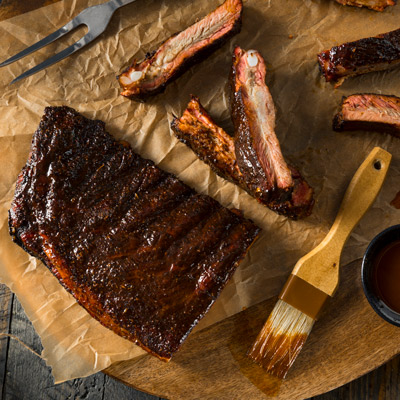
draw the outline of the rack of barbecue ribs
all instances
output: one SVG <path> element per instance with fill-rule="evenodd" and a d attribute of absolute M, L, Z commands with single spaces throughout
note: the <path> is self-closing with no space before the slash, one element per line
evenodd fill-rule
<path fill-rule="evenodd" d="M 318 54 L 318 60 L 321 72 L 324 76 L 327 82 L 338 82 L 337 87 L 341 84 L 345 78 L 375 71 L 385 70 L 397 65 L 400 63 L 400 28 L 393 31 L 375 36 L 358 40 L 333 47 Z"/>
<path fill-rule="evenodd" d="M 366 94 L 356 94 L 343 98 L 341 106 L 340 112 L 336 114 L 333 120 L 333 129 L 336 131 L 346 131 L 363 130 L 387 132 L 395 136 L 400 137 L 400 98 L 392 95 Z"/>
<path fill-rule="evenodd" d="M 396 0 L 337 0 L 335 1 L 343 5 L 346 5 L 358 7 L 365 7 L 375 11 L 382 11 L 387 7 L 396 5 Z"/>
<path fill-rule="evenodd" d="M 240 32 L 242 11 L 242 0 L 226 0 L 223 4 L 205 17 L 185 30 L 170 37 L 156 50 L 147 54 L 144 60 L 138 63 L 134 61 L 118 78 L 120 84 L 123 89 L 122 95 L 135 100 L 143 100 L 147 97 L 163 91 L 168 83 L 172 82 L 193 65 L 201 61 L 220 47 L 231 37 Z"/>
<path fill-rule="evenodd" d="M 107 133 L 103 122 L 87 119 L 69 107 L 48 107 L 33 138 L 29 159 L 17 179 L 15 194 L 9 213 L 9 229 L 13 240 L 30 254 L 42 260 L 59 281 L 92 316 L 119 335 L 136 343 L 159 359 L 168 360 L 178 350 L 189 333 L 211 306 L 259 233 L 259 228 L 236 209 L 229 210 L 208 196 L 198 194 L 171 174 L 163 171 L 134 152 L 127 143 L 117 141 Z"/>
<path fill-rule="evenodd" d="M 177 137 L 188 146 L 219 175 L 241 187 L 260 202 L 274 211 L 294 219 L 310 216 L 313 205 L 313 191 L 295 167 L 287 164 L 282 154 L 279 142 L 275 133 L 275 107 L 269 90 L 265 83 L 266 68 L 265 63 L 260 53 L 254 50 L 244 51 L 239 46 L 234 49 L 232 69 L 230 77 L 232 91 L 231 100 L 232 117 L 235 133 L 233 138 L 216 124 L 201 104 L 198 98 L 193 96 L 181 118 L 174 117 L 171 126 Z"/>

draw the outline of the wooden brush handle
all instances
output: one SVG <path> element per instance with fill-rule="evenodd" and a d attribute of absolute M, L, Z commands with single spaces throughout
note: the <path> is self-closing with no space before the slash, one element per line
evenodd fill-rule
<path fill-rule="evenodd" d="M 325 238 L 315 249 L 299 260 L 294 269 L 292 274 L 297 275 L 309 283 L 332 297 L 338 285 L 340 256 L 344 245 L 350 234 L 362 217 L 371 206 L 378 194 L 382 186 L 388 170 L 392 155 L 386 151 L 376 146 L 355 173 L 347 189 L 336 218 L 328 234 Z"/>
<path fill-rule="evenodd" d="M 352 231 L 374 202 L 382 186 L 388 171 L 391 161 L 392 155 L 379 147 L 375 147 L 358 169 L 352 179 L 347 189 L 335 220 L 325 241 L 335 240 L 337 248 L 340 252 Z"/>

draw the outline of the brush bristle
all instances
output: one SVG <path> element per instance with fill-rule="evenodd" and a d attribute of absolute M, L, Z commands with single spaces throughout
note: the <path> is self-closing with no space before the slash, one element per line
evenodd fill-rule
<path fill-rule="evenodd" d="M 269 373 L 281 379 L 285 378 L 288 371 L 299 353 L 312 329 L 314 322 L 312 318 L 279 299 L 272 312 L 249 352 L 249 357 L 255 361 Z"/>

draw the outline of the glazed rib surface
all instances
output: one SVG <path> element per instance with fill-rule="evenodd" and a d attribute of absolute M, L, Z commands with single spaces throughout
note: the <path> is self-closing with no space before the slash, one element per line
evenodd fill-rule
<path fill-rule="evenodd" d="M 269 90 L 265 83 L 266 69 L 264 61 L 259 53 L 255 51 L 245 51 L 237 46 L 234 51 L 231 78 L 232 97 L 232 118 L 235 128 L 235 151 L 240 170 L 245 174 L 249 183 L 257 189 L 268 192 L 275 187 L 286 190 L 293 186 L 293 181 L 289 167 L 283 157 L 278 139 L 275 133 L 275 107 Z"/>
<path fill-rule="evenodd" d="M 14 241 L 31 254 L 41 259 L 63 285 L 91 315 L 116 333 L 136 343 L 161 359 L 168 360 L 179 348 L 190 331 L 208 310 L 260 231 L 251 221 L 244 219 L 239 211 L 226 209 L 210 197 L 198 194 L 171 174 L 165 172 L 134 153 L 128 144 L 114 140 L 106 131 L 104 122 L 87 119 L 69 107 L 48 107 L 33 138 L 31 152 L 27 163 L 18 177 L 15 194 L 9 214 L 10 233 Z"/>
<path fill-rule="evenodd" d="M 242 0 L 226 0 L 223 4 L 205 17 L 185 30 L 170 37 L 156 50 L 147 54 L 144 60 L 139 63 L 135 62 L 117 78 L 123 90 L 121 94 L 132 99 L 143 100 L 149 95 L 155 94 L 163 90 L 166 85 L 178 77 L 192 65 L 202 60 L 218 48 L 241 29 Z"/>
<path fill-rule="evenodd" d="M 336 82 L 350 76 L 353 76 L 370 72 L 384 70 L 397 65 L 400 61 L 400 29 L 372 37 L 366 38 L 336 46 L 329 49 L 318 54 L 318 61 L 322 72 L 327 82 L 331 81 Z"/>
<path fill-rule="evenodd" d="M 335 115 L 333 122 L 333 129 L 337 131 L 354 130 L 369 130 L 386 132 L 396 136 L 400 137 L 400 98 L 392 95 L 366 94 L 356 94 L 343 98 L 339 114 Z"/>
<path fill-rule="evenodd" d="M 313 191 L 296 169 L 288 165 L 283 156 L 275 131 L 275 108 L 272 97 L 265 82 L 266 70 L 265 62 L 260 53 L 254 50 L 246 51 L 237 46 L 234 51 L 230 80 L 232 93 L 231 98 L 231 113 L 235 131 L 234 139 L 235 143 L 235 152 L 239 169 L 243 175 L 247 185 L 255 197 L 275 211 L 293 218 L 303 217 L 310 214 L 313 204 Z"/>

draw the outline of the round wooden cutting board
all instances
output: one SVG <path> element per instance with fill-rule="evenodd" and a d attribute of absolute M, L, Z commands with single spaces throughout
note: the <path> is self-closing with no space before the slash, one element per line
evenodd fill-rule
<path fill-rule="evenodd" d="M 341 282 L 336 296 L 332 299 L 315 325 L 301 353 L 281 386 L 269 379 L 262 369 L 253 363 L 246 357 L 246 353 L 275 304 L 276 298 L 263 302 L 208 328 L 189 336 L 182 348 L 168 364 L 148 355 L 133 360 L 117 363 L 108 368 L 104 372 L 121 381 L 140 390 L 168 399 L 263 399 L 270 398 L 295 400 L 307 398 L 329 391 L 350 381 L 376 368 L 400 352 L 399 328 L 391 325 L 377 316 L 369 305 L 362 290 L 360 272 L 361 259 L 342 268 Z"/>

